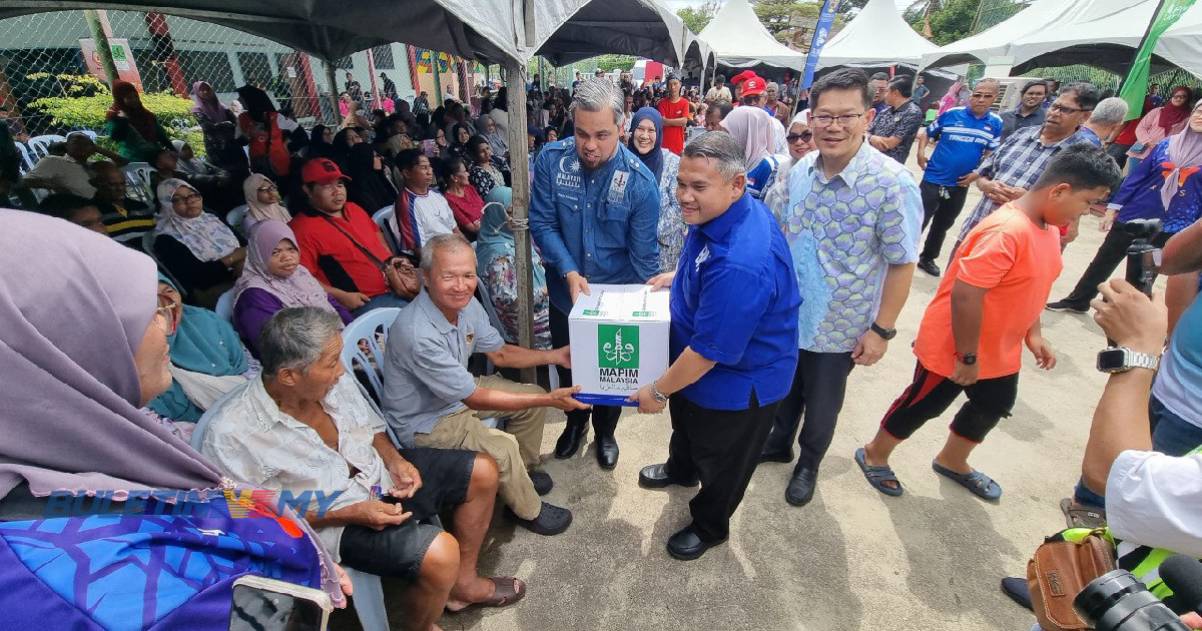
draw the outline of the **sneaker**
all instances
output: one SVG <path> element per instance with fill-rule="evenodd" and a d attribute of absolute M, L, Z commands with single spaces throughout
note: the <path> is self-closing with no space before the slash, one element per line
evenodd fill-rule
<path fill-rule="evenodd" d="M 1046 310 L 1056 312 L 1066 312 L 1080 314 L 1084 314 L 1088 313 L 1088 308 L 1083 308 L 1066 300 L 1055 301 L 1044 306 Z"/>
<path fill-rule="evenodd" d="M 920 259 L 917 265 L 918 269 L 934 277 L 941 277 L 941 269 L 935 261 L 931 259 Z"/>
<path fill-rule="evenodd" d="M 538 495 L 543 496 L 549 493 L 553 488 L 553 481 L 549 474 L 544 471 L 538 470 L 530 470 L 528 474 Z"/>
<path fill-rule="evenodd" d="M 536 534 L 547 536 L 557 535 L 566 531 L 572 522 L 573 516 L 569 509 L 562 508 L 543 502 L 539 514 L 536 518 L 529 520 L 522 519 L 515 514 L 507 507 L 506 514 L 519 525 Z"/>

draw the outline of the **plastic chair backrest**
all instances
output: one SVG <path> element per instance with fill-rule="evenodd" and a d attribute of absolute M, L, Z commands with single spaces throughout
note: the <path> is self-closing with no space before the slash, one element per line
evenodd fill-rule
<path fill-rule="evenodd" d="M 232 324 L 233 322 L 235 302 L 235 293 L 234 289 L 229 289 L 220 295 L 214 307 L 214 312 L 223 319 Z"/>
<path fill-rule="evenodd" d="M 378 399 L 383 390 L 381 369 L 384 361 L 384 348 L 387 342 L 388 331 L 400 312 L 400 308 L 390 307 L 372 310 L 358 317 L 345 328 L 342 334 L 344 345 L 341 358 L 345 368 L 353 373 L 357 367 L 364 372 L 368 380 L 372 395 Z M 366 349 L 360 347 L 361 341 Z"/>
<path fill-rule="evenodd" d="M 36 162 L 30 150 L 22 143 L 14 141 L 15 146 L 21 156 L 20 173 L 23 175 L 33 168 Z"/>
<path fill-rule="evenodd" d="M 399 245 L 396 240 L 396 236 L 390 224 L 390 222 L 395 213 L 395 205 L 388 205 L 375 212 L 372 216 L 373 221 L 378 226 L 391 250 L 395 254 L 400 252 Z"/>
<path fill-rule="evenodd" d="M 65 137 L 60 135 L 49 134 L 30 138 L 28 144 L 31 151 L 34 155 L 36 160 L 49 155 L 49 148 L 52 143 L 59 142 L 65 142 Z"/>
<path fill-rule="evenodd" d="M 157 208 L 158 204 L 155 192 L 151 184 L 151 175 L 155 170 L 150 164 L 143 162 L 132 162 L 121 168 L 127 183 L 129 196 L 147 203 L 153 208 Z"/>
<path fill-rule="evenodd" d="M 236 231 L 244 235 L 243 223 L 248 212 L 248 205 L 244 204 L 231 209 L 227 214 L 225 220 L 227 224 Z"/>

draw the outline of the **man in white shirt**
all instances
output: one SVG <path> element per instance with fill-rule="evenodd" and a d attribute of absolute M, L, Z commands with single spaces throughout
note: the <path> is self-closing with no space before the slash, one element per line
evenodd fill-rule
<path fill-rule="evenodd" d="M 129 162 L 113 152 L 97 147 L 90 137 L 81 132 L 73 132 L 67 136 L 65 156 L 48 155 L 39 160 L 35 166 L 21 179 L 21 186 L 28 189 L 37 188 L 49 189 L 58 193 L 68 193 L 89 199 L 95 195 L 96 189 L 89 181 L 94 175 L 87 165 L 89 158 L 95 154 L 103 155 L 121 167 Z"/>
<path fill-rule="evenodd" d="M 525 594 L 525 583 L 513 577 L 483 578 L 476 574 L 476 560 L 492 516 L 498 483 L 496 462 L 485 454 L 456 450 L 396 448 L 385 432 L 385 424 L 340 362 L 342 321 L 331 311 L 308 307 L 282 310 L 270 319 L 261 333 L 262 376 L 245 383 L 208 411 L 213 417 L 199 450 L 231 477 L 254 488 L 273 490 L 305 517 L 335 560 L 361 571 L 408 581 L 405 614 L 413 629 L 431 629 L 445 609 L 458 611 L 474 605 L 503 606 L 517 601 Z M 424 521 L 445 509 L 454 510 L 452 534 Z"/>
<path fill-rule="evenodd" d="M 717 75 L 714 85 L 708 90 L 705 96 L 704 101 L 711 106 L 719 102 L 726 103 L 732 103 L 732 96 L 730 90 L 725 84 L 725 75 Z"/>
<path fill-rule="evenodd" d="M 433 188 L 434 174 L 430 159 L 418 149 L 408 149 L 396 155 L 396 163 L 402 174 L 404 187 L 392 220 L 392 230 L 402 251 L 419 256 L 421 248 L 435 235 L 459 233 L 453 213 L 445 197 Z"/>

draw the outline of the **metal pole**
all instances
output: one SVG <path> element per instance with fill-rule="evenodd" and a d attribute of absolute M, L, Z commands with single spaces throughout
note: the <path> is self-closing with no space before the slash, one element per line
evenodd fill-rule
<path fill-rule="evenodd" d="M 111 46 L 107 35 L 101 23 L 97 10 L 88 9 L 83 11 L 84 17 L 87 23 L 92 37 L 95 43 L 96 51 L 109 83 L 110 87 L 119 77 L 112 55 Z"/>
<path fill-rule="evenodd" d="M 543 93 L 546 82 L 544 64 L 544 59 L 540 56 L 537 58 L 539 82 L 537 89 L 539 93 Z"/>
<path fill-rule="evenodd" d="M 517 253 L 516 270 L 518 293 L 519 344 L 526 348 L 533 348 L 533 279 L 531 238 L 528 225 L 530 196 L 528 151 L 525 125 L 519 123 L 527 117 L 525 92 L 526 70 L 520 62 L 511 59 L 506 61 L 504 71 L 507 85 L 508 127 L 508 137 L 512 175 L 512 215 L 513 231 Z M 522 373 L 523 380 L 532 383 L 536 380 L 534 369 L 525 369 Z"/>
<path fill-rule="evenodd" d="M 332 114 L 336 125 L 340 123 L 339 95 L 334 64 L 333 60 L 327 59 L 324 62 L 326 77 L 331 93 L 330 97 L 333 104 Z"/>

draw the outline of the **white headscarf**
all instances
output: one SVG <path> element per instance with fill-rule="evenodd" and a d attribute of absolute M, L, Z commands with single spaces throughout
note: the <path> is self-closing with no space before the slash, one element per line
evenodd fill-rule
<path fill-rule="evenodd" d="M 198 259 L 205 262 L 218 260 L 234 252 L 240 245 L 232 230 L 213 214 L 204 211 L 196 218 L 185 218 L 177 214 L 173 209 L 172 198 L 179 188 L 186 187 L 198 194 L 197 190 L 182 179 L 170 178 L 160 183 L 157 188 L 157 196 L 160 206 L 157 219 L 156 232 L 170 236 L 181 242 Z"/>
<path fill-rule="evenodd" d="M 776 127 L 780 124 L 762 108 L 751 106 L 742 106 L 734 109 L 722 120 L 721 125 L 744 149 L 745 167 L 749 172 L 756 168 L 762 160 L 774 154 L 777 142 Z"/>

